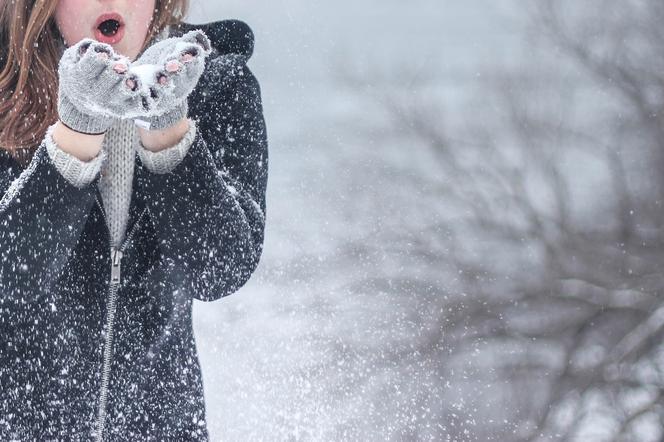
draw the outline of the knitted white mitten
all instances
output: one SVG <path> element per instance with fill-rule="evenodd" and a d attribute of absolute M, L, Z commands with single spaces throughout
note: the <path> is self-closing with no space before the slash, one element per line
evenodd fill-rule
<path fill-rule="evenodd" d="M 142 54 L 140 58 L 131 64 L 128 75 L 132 79 L 137 82 L 137 89 L 140 93 L 142 105 L 139 111 L 133 111 L 138 107 L 132 107 L 124 116 L 128 118 L 138 117 L 148 125 L 150 129 L 161 129 L 172 125 L 187 115 L 187 97 L 196 86 L 205 68 L 205 60 L 211 52 L 211 43 L 207 36 L 200 30 L 193 30 L 180 37 L 174 37 L 163 40 L 150 47 Z"/>
<path fill-rule="evenodd" d="M 127 100 L 133 93 L 124 80 L 130 61 L 125 57 L 115 53 L 110 45 L 86 38 L 65 50 L 58 66 L 59 80 L 58 111 L 60 120 L 71 129 L 88 134 L 104 133 L 113 124 L 114 118 L 121 118 L 127 107 Z"/>

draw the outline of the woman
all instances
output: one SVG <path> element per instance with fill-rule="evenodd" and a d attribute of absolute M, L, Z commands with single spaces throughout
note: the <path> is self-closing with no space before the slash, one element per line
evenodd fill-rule
<path fill-rule="evenodd" d="M 268 150 L 259 84 L 246 64 L 253 51 L 253 33 L 245 23 L 231 19 L 194 27 L 181 21 L 187 6 L 185 0 L 42 0 L 18 0 L 0 3 L 0 64 L 0 184 L 3 194 L 0 206 L 0 440 L 207 440 L 202 381 L 192 328 L 192 299 L 211 301 L 233 293 L 247 281 L 259 262 L 263 247 Z"/>

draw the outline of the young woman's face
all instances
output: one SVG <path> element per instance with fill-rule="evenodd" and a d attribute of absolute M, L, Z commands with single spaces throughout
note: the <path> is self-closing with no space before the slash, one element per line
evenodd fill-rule
<path fill-rule="evenodd" d="M 153 16 L 156 0 L 58 0 L 55 13 L 55 20 L 67 46 L 71 46 L 84 38 L 91 38 L 111 45 L 115 51 L 127 57 L 133 61 L 141 50 Z"/>

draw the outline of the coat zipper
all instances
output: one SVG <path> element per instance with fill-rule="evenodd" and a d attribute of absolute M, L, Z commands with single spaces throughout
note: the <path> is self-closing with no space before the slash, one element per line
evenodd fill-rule
<path fill-rule="evenodd" d="M 103 435 L 106 416 L 106 409 L 108 397 L 108 388 L 113 351 L 113 329 L 115 318 L 117 294 L 121 281 L 121 262 L 123 257 L 123 253 L 126 247 L 131 240 L 147 208 L 145 208 L 136 221 L 129 232 L 124 242 L 121 244 L 119 249 L 110 245 L 110 230 L 109 233 L 109 243 L 111 250 L 111 275 L 107 303 L 107 311 L 105 329 L 106 333 L 104 337 L 105 343 L 103 358 L 102 376 L 100 396 L 97 417 L 95 424 L 95 440 L 99 442 L 103 441 Z M 108 224 L 104 208 L 97 194 L 95 195 L 96 201 L 101 211 L 106 226 L 108 229 Z"/>

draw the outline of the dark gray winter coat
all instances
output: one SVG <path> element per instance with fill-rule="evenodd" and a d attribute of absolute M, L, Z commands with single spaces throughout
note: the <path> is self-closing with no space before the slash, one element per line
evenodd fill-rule
<path fill-rule="evenodd" d="M 202 25 L 183 25 L 172 29 L 171 35 L 180 35 L 191 29 L 203 29 L 215 46 L 200 82 L 189 98 L 189 116 L 198 121 L 198 133 L 185 159 L 170 174 L 153 174 L 136 159 L 127 236 L 119 251 L 111 249 L 98 187 L 99 176 L 82 190 L 71 185 L 52 164 L 43 143 L 25 169 L 0 149 L 0 251 L 0 440 L 98 440 L 101 427 L 104 440 L 208 440 L 201 374 L 192 328 L 192 299 L 211 301 L 236 292 L 249 278 L 259 262 L 263 247 L 268 159 L 267 142 L 259 83 L 245 63 L 253 51 L 253 33 L 245 23 L 233 19 Z"/>

